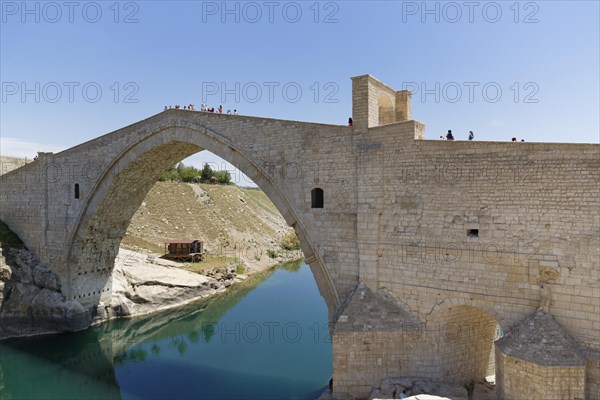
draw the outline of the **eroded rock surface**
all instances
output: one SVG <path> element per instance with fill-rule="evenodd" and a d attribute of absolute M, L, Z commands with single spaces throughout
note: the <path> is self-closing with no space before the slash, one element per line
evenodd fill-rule
<path fill-rule="evenodd" d="M 39 262 L 35 254 L 24 248 L 0 249 L 0 339 L 22 336 L 75 331 L 86 329 L 91 323 L 91 316 L 88 310 L 84 309 L 78 302 L 66 300 L 60 291 L 60 280 L 58 276 Z"/>
<path fill-rule="evenodd" d="M 120 249 L 113 272 L 112 296 L 109 304 L 99 304 L 96 322 L 117 317 L 142 315 L 181 305 L 194 300 L 207 297 L 222 292 L 234 282 L 242 280 L 245 276 L 235 274 L 234 270 L 225 268 L 218 271 L 211 271 L 212 276 L 206 276 L 184 270 L 174 266 L 180 264 L 165 260 L 155 260 L 150 263 L 146 254 Z"/>

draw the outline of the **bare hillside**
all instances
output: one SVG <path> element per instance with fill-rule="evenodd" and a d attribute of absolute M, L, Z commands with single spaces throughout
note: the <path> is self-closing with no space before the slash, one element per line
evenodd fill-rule
<path fill-rule="evenodd" d="M 151 190 L 133 217 L 122 246 L 136 250 L 140 248 L 160 254 L 164 253 L 164 241 L 171 239 L 199 239 L 203 241 L 208 254 L 207 265 L 238 260 L 252 271 L 277 262 L 267 255 L 267 251 L 275 252 L 287 259 L 302 256 L 297 252 L 293 254 L 285 253 L 279 245 L 283 237 L 292 231 L 275 207 L 263 192 L 257 189 L 243 189 L 233 185 L 190 184 L 158 182 Z"/>

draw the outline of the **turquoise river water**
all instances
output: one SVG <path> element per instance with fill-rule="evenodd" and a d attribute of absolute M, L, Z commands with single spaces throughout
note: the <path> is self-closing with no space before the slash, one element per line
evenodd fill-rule
<path fill-rule="evenodd" d="M 116 321 L 77 333 L 11 340 L 0 342 L 0 399 L 314 399 L 325 388 L 331 375 L 331 347 L 327 326 L 327 309 L 308 266 L 302 263 L 291 263 L 264 273 L 237 285 L 224 295 L 177 309 L 143 318 Z"/>

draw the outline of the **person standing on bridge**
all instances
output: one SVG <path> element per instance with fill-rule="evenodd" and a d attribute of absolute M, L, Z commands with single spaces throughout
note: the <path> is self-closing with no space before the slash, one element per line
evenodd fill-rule
<path fill-rule="evenodd" d="M 474 133 L 471 131 L 469 131 L 469 133 L 468 140 L 471 141 L 474 139 Z"/>
<path fill-rule="evenodd" d="M 218 112 L 221 113 L 223 112 L 223 109 L 221 104 L 218 109 Z"/>
<path fill-rule="evenodd" d="M 451 130 L 448 130 L 448 132 L 446 136 L 446 139 L 449 140 L 454 140 L 454 138 Z"/>

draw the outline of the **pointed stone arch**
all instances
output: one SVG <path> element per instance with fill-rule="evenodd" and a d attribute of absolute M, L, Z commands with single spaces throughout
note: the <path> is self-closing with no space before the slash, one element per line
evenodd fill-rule
<path fill-rule="evenodd" d="M 496 320 L 505 333 L 509 332 L 510 324 L 491 304 L 477 300 L 453 298 L 449 298 L 440 303 L 436 304 L 427 315 L 432 315 L 437 312 L 439 312 L 452 307 L 460 306 L 460 305 L 473 307 L 487 314 L 492 318 Z"/>
<path fill-rule="evenodd" d="M 222 135 L 201 125 L 187 122 L 170 121 L 144 135 L 121 151 L 104 170 L 88 196 L 68 241 L 66 275 L 63 279 L 63 292 L 68 299 L 73 299 L 92 309 L 110 296 L 112 267 L 122 238 L 135 212 L 161 173 L 178 162 L 202 150 L 207 150 L 221 157 L 237 167 L 261 188 L 281 213 L 288 224 L 294 228 L 301 242 L 302 249 L 315 278 L 320 292 L 327 303 L 331 319 L 341 303 L 330 274 L 316 251 L 308 232 L 285 194 L 258 162 Z"/>

